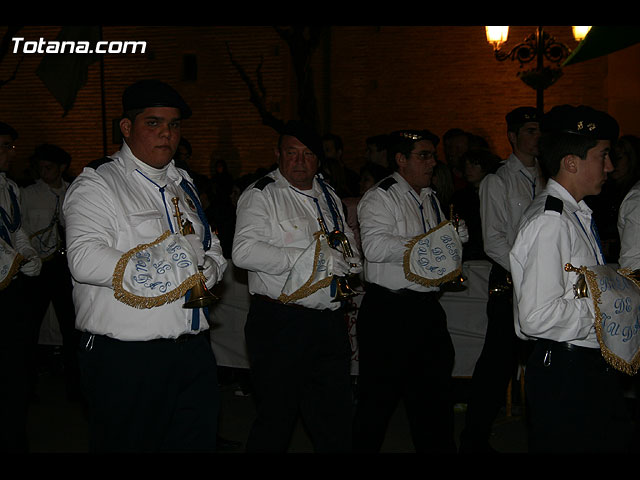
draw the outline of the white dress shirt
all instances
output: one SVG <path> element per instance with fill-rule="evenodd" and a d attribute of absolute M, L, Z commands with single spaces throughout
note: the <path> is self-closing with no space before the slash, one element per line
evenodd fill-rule
<path fill-rule="evenodd" d="M 483 241 L 485 252 L 490 258 L 509 271 L 509 252 L 517 235 L 519 223 L 523 213 L 538 193 L 544 189 L 545 181 L 537 165 L 531 168 L 526 168 L 515 155 L 511 154 L 501 167 L 493 174 L 487 175 L 480 184 L 479 191 Z"/>
<path fill-rule="evenodd" d="M 314 240 L 314 234 L 320 230 L 318 219 L 320 214 L 331 231 L 335 226 L 327 201 L 318 180 L 314 177 L 312 189 L 304 191 L 294 188 L 277 168 L 247 188 L 238 199 L 236 225 L 232 253 L 232 258 L 235 265 L 248 271 L 248 287 L 251 294 L 265 295 L 275 300 L 279 297 L 291 270 L 297 259 Z M 345 220 L 340 200 L 333 190 L 329 187 L 330 194 L 338 208 L 338 228 L 345 233 L 354 253 L 358 255 L 357 246 L 353 233 Z M 339 302 L 333 302 L 327 286 L 324 308 L 335 310 L 340 307 Z"/>
<path fill-rule="evenodd" d="M 21 193 L 19 188 L 15 182 L 7 178 L 5 172 L 0 172 L 0 208 L 2 208 L 6 216 L 6 220 L 10 223 L 16 222 L 16 229 L 12 228 L 11 225 L 5 225 L 3 220 L 4 216 L 0 218 L 0 225 L 4 225 L 7 230 L 12 247 L 16 251 L 26 258 L 37 256 L 36 250 L 30 245 L 28 232 L 24 228 L 24 216 L 21 207 Z M 12 189 L 16 199 L 19 212 L 14 212 L 10 192 Z"/>
<path fill-rule="evenodd" d="M 184 299 L 148 309 L 137 309 L 115 299 L 112 285 L 114 269 L 119 259 L 127 252 L 141 244 L 151 243 L 168 230 L 179 233 L 171 197 L 179 197 L 182 216 L 192 223 L 197 235 L 203 239 L 205 229 L 196 212 L 188 206 L 185 193 L 180 184 L 183 177 L 192 182 L 187 173 L 175 167 L 172 160 L 163 173 L 166 184 L 155 184 L 143 174 L 145 166 L 131 151 L 125 143 L 120 151 L 111 156 L 111 160 L 94 168 L 86 167 L 68 189 L 63 207 L 66 225 L 68 262 L 74 282 L 73 296 L 76 309 L 76 325 L 79 330 L 113 337 L 122 340 L 148 340 L 158 338 L 175 338 L 186 333 L 195 333 L 209 327 L 202 311 L 183 308 Z M 207 280 L 208 287 L 214 284 L 222 277 L 226 264 L 217 237 L 212 234 L 211 248 L 205 253 L 218 265 L 218 276 Z M 198 315 L 199 327 L 192 329 L 194 315 Z"/>
<path fill-rule="evenodd" d="M 566 189 L 551 178 L 546 188 L 534 201 L 524 214 L 521 226 L 510 254 L 510 261 L 515 297 L 514 305 L 516 334 L 522 339 L 541 338 L 599 349 L 594 324 L 595 313 L 592 298 L 574 298 L 573 286 L 578 278 L 578 274 L 564 271 L 565 264 L 570 263 L 575 267 L 601 265 L 605 263 L 597 238 L 590 228 L 592 211 L 584 201 L 576 202 Z M 552 196 L 562 201 L 562 213 L 545 207 L 548 196 Z"/>
<path fill-rule="evenodd" d="M 21 202 L 23 215 L 24 227 L 30 236 L 52 225 L 52 220 L 57 212 L 60 225 L 64 228 L 64 217 L 62 213 L 62 206 L 64 201 L 64 197 L 69 183 L 63 180 L 60 189 L 54 189 L 42 180 L 38 179 L 35 183 L 26 187 L 21 190 Z M 46 244 L 39 243 L 37 238 L 32 238 L 31 243 L 38 251 L 41 258 L 46 258 L 56 251 L 54 249 L 45 247 L 56 245 L 59 235 L 57 227 L 53 224 L 53 228 L 46 233 L 52 236 L 46 240 Z"/>
<path fill-rule="evenodd" d="M 407 249 L 406 245 L 412 238 L 425 233 L 446 219 L 434 192 L 430 187 L 424 188 L 418 194 L 398 172 L 394 173 L 379 182 L 365 193 L 359 203 L 357 211 L 364 259 L 364 277 L 367 282 L 374 283 L 389 289 L 396 290 L 407 288 L 419 292 L 438 291 L 440 287 L 427 287 L 405 279 L 403 259 Z"/>
<path fill-rule="evenodd" d="M 638 182 L 628 192 L 620 206 L 617 225 L 621 243 L 619 262 L 620 267 L 635 270 L 640 268 L 640 182 Z"/>

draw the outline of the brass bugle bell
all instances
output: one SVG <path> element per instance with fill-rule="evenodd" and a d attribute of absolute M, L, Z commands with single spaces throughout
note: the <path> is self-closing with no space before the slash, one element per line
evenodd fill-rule
<path fill-rule="evenodd" d="M 465 290 L 467 287 L 466 283 L 467 279 L 462 273 L 456 279 L 452 280 L 441 285 L 441 289 L 443 290 L 455 292 Z M 459 216 L 456 214 L 454 214 L 454 205 L 450 203 L 450 213 L 449 218 L 451 223 L 457 232 L 459 224 Z"/>
<path fill-rule="evenodd" d="M 573 290 L 575 298 L 584 298 L 589 296 L 589 292 L 587 286 L 585 276 L 580 270 L 569 263 L 564 266 L 564 271 L 578 273 L 578 278 L 576 282 L 573 286 Z"/>
<path fill-rule="evenodd" d="M 336 250 L 339 243 L 342 247 L 342 254 L 345 259 L 353 257 L 353 253 L 348 239 L 344 233 L 338 230 L 329 232 L 327 226 L 322 218 L 318 218 L 318 221 L 323 233 L 327 236 L 328 244 Z M 348 281 L 348 277 L 345 276 L 341 277 L 336 277 L 336 293 L 332 302 L 337 302 L 345 300 L 359 294 L 350 285 Z M 351 264 L 352 267 L 357 265 Z"/>
<path fill-rule="evenodd" d="M 183 308 L 193 309 L 206 307 L 211 305 L 215 302 L 219 300 L 219 298 L 208 290 L 203 280 L 200 280 L 190 291 L 189 300 L 183 304 Z M 175 215 L 182 236 L 195 233 L 192 223 L 188 220 L 182 221 L 182 215 L 178 205 L 179 197 L 173 197 L 172 202 L 175 208 Z M 203 266 L 198 265 L 198 269 L 201 273 Z"/>

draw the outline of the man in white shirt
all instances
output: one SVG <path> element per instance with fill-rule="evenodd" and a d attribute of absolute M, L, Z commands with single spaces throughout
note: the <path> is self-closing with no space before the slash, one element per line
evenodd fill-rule
<path fill-rule="evenodd" d="M 513 319 L 512 291 L 508 255 L 516 235 L 523 212 L 544 187 L 545 180 L 537 160 L 540 132 L 538 111 L 532 107 L 519 107 L 506 114 L 507 134 L 513 152 L 496 172 L 485 177 L 479 189 L 481 222 L 485 253 L 493 264 L 489 280 L 489 296 L 486 309 L 488 321 L 483 348 L 473 372 L 464 428 L 460 440 L 460 452 L 465 453 L 489 452 L 493 450 L 489 442 L 492 426 L 504 402 L 509 381 L 515 375 L 522 346 L 514 332 Z"/>
<path fill-rule="evenodd" d="M 2 333 L 0 337 L 0 423 L 0 452 L 28 452 L 27 431 L 27 414 L 29 398 L 28 371 L 28 360 L 29 344 L 28 328 L 32 304 L 32 297 L 37 276 L 40 272 L 42 263 L 35 249 L 30 245 L 27 232 L 23 228 L 23 213 L 20 207 L 20 190 L 14 181 L 7 177 L 11 162 L 15 156 L 15 144 L 18 134 L 14 128 L 4 122 L 0 122 L 0 309 L 2 320 Z"/>
<path fill-rule="evenodd" d="M 593 298 L 576 298 L 574 291 L 577 274 L 564 269 L 565 264 L 584 266 L 603 265 L 605 261 L 589 208 L 584 201 L 585 196 L 599 194 L 609 172 L 613 170 L 609 154 L 611 144 L 617 137 L 619 129 L 617 122 L 607 114 L 585 106 L 576 107 L 565 105 L 552 108 L 542 120 L 543 134 L 540 141 L 541 160 L 550 176 L 547 186 L 526 211 L 509 257 L 513 281 L 516 316 L 514 323 L 517 335 L 524 340 L 535 340 L 532 353 L 527 362 L 525 381 L 529 430 L 529 449 L 533 452 L 625 452 L 629 417 L 616 370 L 608 366 L 601 353 L 595 330 Z"/>
<path fill-rule="evenodd" d="M 176 168 L 172 159 L 179 141 L 181 122 L 191 116 L 191 109 L 173 88 L 161 81 L 143 80 L 128 87 L 123 94 L 123 118 L 119 123 L 125 141 L 119 151 L 86 167 L 68 189 L 63 208 L 66 225 L 68 262 L 74 282 L 73 296 L 76 309 L 76 326 L 82 332 L 79 358 L 85 395 L 89 404 L 90 424 L 90 447 L 92 451 L 156 452 L 161 451 L 215 451 L 219 402 L 215 359 L 211 349 L 207 309 L 198 305 L 192 308 L 183 307 L 201 281 L 210 288 L 221 279 L 226 265 L 218 240 L 207 222 L 191 179 L 185 171 Z"/>
<path fill-rule="evenodd" d="M 71 162 L 71 156 L 61 147 L 51 144 L 43 144 L 36 147 L 30 158 L 31 164 L 38 176 L 35 182 L 21 190 L 21 203 L 24 216 L 24 227 L 29 233 L 31 243 L 43 261 L 41 273 L 38 277 L 38 295 L 32 300 L 34 304 L 34 317 L 31 322 L 33 347 L 37 347 L 43 318 L 50 304 L 52 305 L 58 322 L 63 341 L 62 352 L 67 395 L 70 400 L 77 400 L 81 399 L 77 361 L 77 348 L 79 333 L 75 328 L 75 314 L 72 296 L 72 282 L 65 253 L 64 219 L 62 209 L 65 194 L 69 184 L 63 177 Z M 35 352 L 32 356 L 35 361 Z"/>
<path fill-rule="evenodd" d="M 286 452 L 299 413 L 309 432 L 316 452 L 344 452 L 350 450 L 352 402 L 350 375 L 350 346 L 342 302 L 336 301 L 336 279 L 361 272 L 359 256 L 353 234 L 346 221 L 339 197 L 317 172 L 322 154 L 322 142 L 313 129 L 301 122 L 291 121 L 281 131 L 275 153 L 278 167 L 248 187 L 239 198 L 232 256 L 235 265 L 248 271 L 248 283 L 251 300 L 245 328 L 245 334 L 251 369 L 252 388 L 256 395 L 257 413 L 246 447 L 248 452 Z M 316 234 L 321 231 L 320 222 L 325 223 L 327 231 L 343 231 L 352 252 L 329 247 L 327 241 Z"/>
<path fill-rule="evenodd" d="M 451 375 L 454 358 L 454 348 L 447 328 L 445 312 L 439 302 L 440 290 L 438 285 L 430 286 L 408 279 L 405 273 L 404 262 L 408 242 L 436 229 L 446 218 L 430 185 L 439 138 L 427 130 L 408 130 L 391 133 L 389 145 L 389 163 L 394 166 L 394 172 L 366 192 L 357 206 L 365 265 L 364 273 L 366 292 L 359 310 L 357 322 L 357 336 L 359 352 L 358 402 L 354 422 L 354 451 L 378 453 L 384 441 L 388 423 L 400 400 L 404 401 L 409 419 L 413 442 L 417 452 L 455 452 L 456 447 L 453 435 L 453 406 L 451 402 Z"/>

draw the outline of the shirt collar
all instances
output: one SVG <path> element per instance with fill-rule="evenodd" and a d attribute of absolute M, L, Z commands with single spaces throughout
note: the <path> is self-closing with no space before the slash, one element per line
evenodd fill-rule
<path fill-rule="evenodd" d="M 395 171 L 392 175 L 397 181 L 401 186 L 405 193 L 411 193 L 415 195 L 415 191 L 402 175 L 399 172 Z M 436 193 L 431 187 L 426 187 L 421 189 L 419 196 L 420 198 L 424 198 L 428 195 Z"/>
<path fill-rule="evenodd" d="M 567 206 L 571 213 L 579 211 L 587 215 L 591 215 L 592 211 L 584 201 L 576 202 L 575 198 L 558 182 L 551 178 L 547 183 L 547 192 L 552 195 L 562 200 L 565 206 Z"/>
<path fill-rule="evenodd" d="M 123 161 L 127 175 L 132 175 L 136 170 L 138 166 L 135 161 L 142 162 L 133 153 L 125 141 L 123 141 L 119 154 Z M 167 181 L 179 183 L 183 178 L 178 171 L 177 167 L 175 167 L 175 161 L 172 159 L 167 170 Z"/>

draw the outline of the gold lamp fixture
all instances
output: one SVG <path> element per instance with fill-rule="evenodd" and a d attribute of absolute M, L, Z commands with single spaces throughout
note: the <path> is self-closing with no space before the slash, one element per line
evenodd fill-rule
<path fill-rule="evenodd" d="M 537 107 L 541 112 L 543 109 L 543 91 L 556 82 L 562 74 L 560 64 L 571 54 L 571 49 L 545 32 L 542 26 L 537 27 L 536 32 L 526 37 L 523 41 L 507 51 L 503 51 L 501 47 L 508 39 L 509 26 L 485 26 L 487 42 L 493 45 L 496 60 L 501 61 L 509 59 L 518 61 L 521 67 L 529 62 L 536 61 L 536 68 L 518 72 L 518 77 L 526 84 L 537 91 Z M 572 26 L 573 38 L 578 42 L 583 41 L 591 26 Z M 544 66 L 545 59 L 556 65 L 555 67 Z"/>

